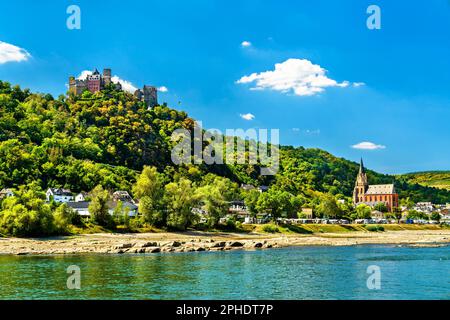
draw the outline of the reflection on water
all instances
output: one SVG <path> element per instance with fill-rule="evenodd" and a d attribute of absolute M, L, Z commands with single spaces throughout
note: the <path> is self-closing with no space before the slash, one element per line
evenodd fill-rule
<path fill-rule="evenodd" d="M 59 256 L 0 256 L 0 299 L 450 299 L 450 247 L 426 248 L 416 248 L 385 246 L 353 246 L 349 247 L 307 247 L 252 251 L 212 252 L 168 254 L 130 255 L 81 255 Z M 368 265 L 378 265 L 381 269 L 381 290 L 369 290 L 365 284 L 368 276 L 366 272 Z M 66 286 L 67 277 L 66 268 L 71 265 L 78 265 L 81 270 L 81 290 L 69 290 Z"/>

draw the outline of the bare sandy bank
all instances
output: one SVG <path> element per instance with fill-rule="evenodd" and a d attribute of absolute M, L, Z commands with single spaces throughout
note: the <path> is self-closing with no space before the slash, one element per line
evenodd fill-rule
<path fill-rule="evenodd" d="M 65 237 L 38 239 L 6 238 L 0 238 L 0 254 L 15 254 L 19 255 L 34 254 L 69 254 L 92 253 L 108 253 L 112 254 L 129 253 L 185 252 L 198 251 L 216 251 L 223 250 L 272 248 L 290 246 L 339 246 L 369 244 L 386 244 L 424 246 L 437 246 L 450 242 L 450 230 L 406 230 L 404 231 L 367 232 L 327 233 L 318 233 L 305 235 L 293 234 L 273 234 L 251 233 L 247 234 L 233 233 L 188 232 L 180 233 L 167 233 L 115 234 L 90 234 Z"/>

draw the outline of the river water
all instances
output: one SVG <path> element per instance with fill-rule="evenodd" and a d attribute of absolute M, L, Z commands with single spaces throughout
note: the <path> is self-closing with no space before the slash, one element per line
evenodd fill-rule
<path fill-rule="evenodd" d="M 367 245 L 363 246 L 328 247 L 302 247 L 249 251 L 205 252 L 159 254 L 113 255 L 0 256 L 0 299 L 450 299 L 450 246 L 427 248 L 402 247 L 385 245 Z M 74 265 L 80 269 L 80 289 L 68 289 L 67 284 L 68 277 L 67 268 Z M 367 269 L 380 271 L 372 275 L 367 273 Z M 366 282 L 370 276 L 369 287 Z"/>

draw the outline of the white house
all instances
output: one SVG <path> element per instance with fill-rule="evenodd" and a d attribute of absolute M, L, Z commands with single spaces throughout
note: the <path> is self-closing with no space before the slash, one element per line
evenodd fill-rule
<path fill-rule="evenodd" d="M 81 192 L 75 196 L 75 202 L 82 202 L 86 201 L 88 194 L 85 192 Z"/>
<path fill-rule="evenodd" d="M 1 199 L 14 196 L 14 191 L 13 193 L 12 189 L 8 188 L 5 188 L 0 191 L 0 199 Z"/>
<path fill-rule="evenodd" d="M 118 190 L 120 191 L 115 191 L 112 196 L 113 201 L 118 201 L 134 203 L 134 201 L 128 192 L 126 191 Z"/>
<path fill-rule="evenodd" d="M 74 198 L 70 190 L 66 189 L 54 188 L 49 188 L 46 192 L 47 203 L 48 202 L 49 202 L 53 199 L 55 202 L 60 203 L 65 203 L 69 202 L 74 201 Z"/>
<path fill-rule="evenodd" d="M 67 205 L 78 213 L 81 216 L 88 217 L 92 214 L 89 211 L 89 209 L 90 201 L 82 201 L 78 202 L 67 202 Z M 138 213 L 138 208 L 135 204 L 128 202 L 122 202 L 122 209 L 125 213 L 126 211 L 130 217 L 135 217 Z M 108 209 L 108 213 L 113 216 L 114 211 L 119 203 L 114 201 L 110 201 L 107 203 Z"/>
<path fill-rule="evenodd" d="M 89 210 L 88 209 L 90 202 L 84 201 L 81 201 L 77 202 L 67 202 L 67 205 L 74 210 L 81 216 L 90 216 Z"/>
<path fill-rule="evenodd" d="M 125 212 L 127 212 L 129 217 L 133 217 L 137 216 L 138 212 L 138 206 L 130 202 L 126 201 L 120 201 L 122 204 L 122 210 Z M 107 204 L 108 207 L 108 211 L 110 215 L 113 215 L 114 211 L 119 203 L 119 201 L 109 201 Z"/>

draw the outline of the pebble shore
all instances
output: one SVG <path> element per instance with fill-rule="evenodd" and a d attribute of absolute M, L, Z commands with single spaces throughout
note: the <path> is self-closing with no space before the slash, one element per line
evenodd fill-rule
<path fill-rule="evenodd" d="M 90 253 L 109 254 L 143 254 L 166 253 L 242 250 L 255 250 L 275 248 L 290 246 L 337 246 L 371 244 L 387 244 L 430 247 L 450 244 L 450 230 L 409 230 L 407 231 L 368 232 L 329 233 L 305 235 L 255 234 L 219 233 L 196 232 L 180 233 L 109 234 L 87 234 L 74 236 L 39 239 L 9 238 L 0 238 L 0 254 L 29 255 L 68 254 L 86 254 Z"/>

